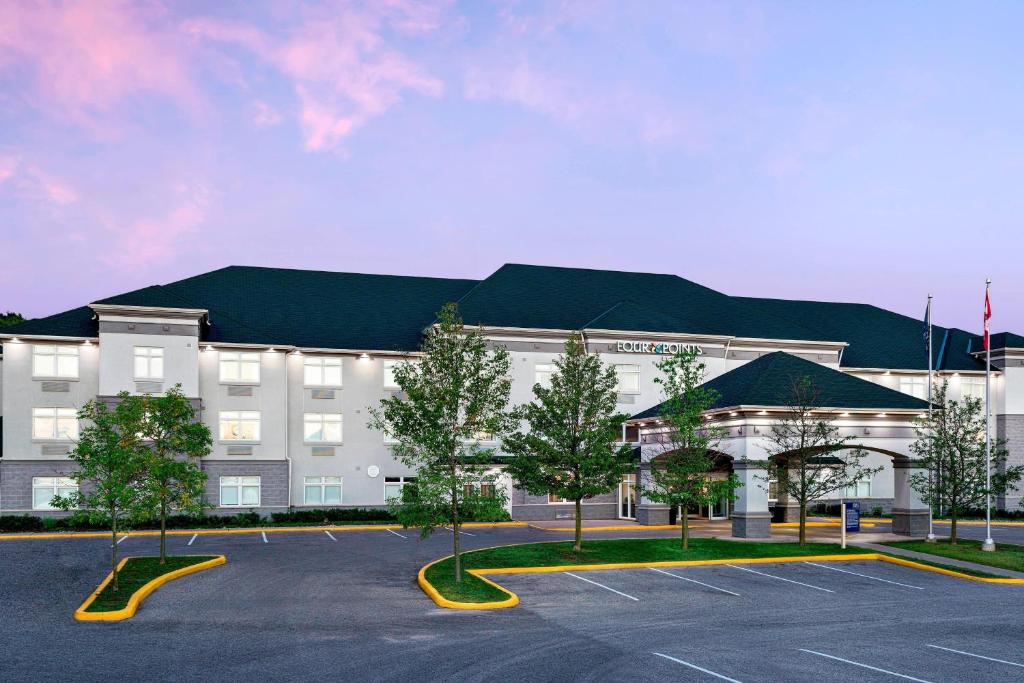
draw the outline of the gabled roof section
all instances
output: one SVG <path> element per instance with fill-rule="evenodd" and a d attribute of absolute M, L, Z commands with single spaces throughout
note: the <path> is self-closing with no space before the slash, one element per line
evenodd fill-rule
<path fill-rule="evenodd" d="M 93 319 L 95 314 L 89 307 L 84 306 L 46 317 L 28 320 L 17 324 L 0 328 L 0 334 L 80 337 L 87 337 L 91 338 L 97 336 L 97 324 Z"/>
<path fill-rule="evenodd" d="M 597 320 L 605 316 L 617 326 L 610 329 L 738 336 L 774 339 L 799 339 L 821 341 L 843 341 L 821 337 L 814 331 L 803 327 L 797 319 L 754 318 L 731 297 L 675 275 L 512 264 L 506 264 L 470 291 L 458 304 L 466 323 L 500 327 L 576 330 L 587 327 L 598 328 Z M 636 320 L 629 320 L 628 312 L 637 314 Z M 613 311 L 620 304 L 632 306 Z"/>
<path fill-rule="evenodd" d="M 1008 332 L 1003 332 L 990 335 L 991 348 L 994 350 L 1008 348 L 1019 349 L 1024 348 L 1024 336 Z M 968 341 L 970 353 L 978 352 L 983 350 L 983 337 L 979 335 L 972 335 Z"/>
<path fill-rule="evenodd" d="M 710 409 L 719 409 L 739 406 L 786 407 L 792 402 L 793 383 L 803 377 L 810 377 L 819 395 L 818 404 L 823 408 L 885 410 L 925 410 L 929 404 L 925 401 L 810 361 L 782 352 L 775 352 L 756 359 L 705 383 L 703 387 L 716 391 L 719 397 Z M 632 419 L 650 419 L 661 415 L 662 403 L 636 415 Z"/>

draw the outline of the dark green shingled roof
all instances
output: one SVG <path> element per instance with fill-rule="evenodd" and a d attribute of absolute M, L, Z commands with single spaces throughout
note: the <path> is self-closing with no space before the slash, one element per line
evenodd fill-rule
<path fill-rule="evenodd" d="M 994 350 L 998 349 L 1009 348 L 1019 349 L 1024 347 L 1024 336 L 1007 332 L 1003 332 L 990 335 L 991 348 Z M 971 352 L 983 351 L 983 337 L 980 335 L 972 335 L 969 341 L 969 347 Z"/>
<path fill-rule="evenodd" d="M 757 358 L 702 385 L 717 392 L 720 396 L 711 409 L 739 406 L 788 406 L 792 399 L 793 382 L 803 377 L 810 377 L 818 392 L 818 406 L 830 408 L 892 410 L 899 409 L 927 409 L 928 402 L 784 352 L 776 352 Z M 647 419 L 660 416 L 663 410 L 660 404 L 636 415 L 631 419 Z"/>

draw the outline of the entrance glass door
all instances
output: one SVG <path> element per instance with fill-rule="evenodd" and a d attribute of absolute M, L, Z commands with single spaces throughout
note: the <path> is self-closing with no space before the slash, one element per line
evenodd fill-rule
<path fill-rule="evenodd" d="M 727 519 L 729 516 L 729 502 L 728 497 L 724 496 L 714 504 L 709 507 L 709 519 L 714 520 L 718 520 Z"/>
<path fill-rule="evenodd" d="M 618 488 L 619 512 L 619 517 L 625 519 L 635 519 L 636 515 L 636 474 L 624 474 Z"/>

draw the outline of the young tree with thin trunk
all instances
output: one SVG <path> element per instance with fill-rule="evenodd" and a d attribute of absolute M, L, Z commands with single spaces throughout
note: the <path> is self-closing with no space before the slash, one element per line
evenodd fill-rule
<path fill-rule="evenodd" d="M 141 436 L 148 446 L 149 454 L 143 484 L 146 500 L 160 520 L 160 565 L 166 564 L 166 524 L 168 513 L 172 510 L 184 513 L 200 514 L 204 507 L 202 498 L 207 477 L 199 464 L 199 459 L 209 454 L 212 444 L 210 428 L 196 420 L 196 412 L 190 400 L 182 393 L 180 385 L 161 396 L 146 395 L 142 397 L 144 420 Z"/>
<path fill-rule="evenodd" d="M 930 484 L 928 474 L 913 474 L 910 478 L 910 486 L 920 493 L 923 501 L 933 507 L 945 507 L 950 513 L 950 544 L 957 544 L 957 522 L 960 515 L 966 511 L 984 506 L 987 495 L 996 496 L 1004 493 L 1024 476 L 1024 465 L 1006 466 L 1008 454 L 1005 440 L 991 440 L 990 459 L 992 469 L 990 489 L 986 482 L 985 433 L 986 428 L 983 402 L 978 398 L 964 397 L 962 401 L 948 399 L 948 380 L 936 388 L 933 403 L 938 407 L 932 411 L 930 419 L 926 416 L 918 421 L 916 428 L 918 438 L 911 446 L 919 465 L 929 471 L 942 471 L 942 477 L 933 477 Z"/>
<path fill-rule="evenodd" d="M 118 531 L 126 522 L 142 517 L 146 511 L 143 481 L 149 456 L 141 437 L 145 413 L 140 399 L 123 392 L 117 396 L 118 402 L 112 409 L 102 402 L 90 401 L 78 412 L 78 419 L 86 425 L 81 430 L 77 444 L 67 457 L 78 465 L 78 469 L 70 475 L 78 484 L 79 490 L 66 496 L 57 496 L 52 501 L 54 506 L 66 510 L 79 508 L 97 511 L 105 515 L 111 527 L 111 551 L 112 591 L 118 592 Z"/>
<path fill-rule="evenodd" d="M 379 406 L 370 408 L 372 426 L 395 440 L 394 453 L 405 465 L 416 472 L 416 483 L 394 508 L 402 525 L 421 527 L 424 538 L 441 525 L 452 529 L 455 580 L 462 582 L 460 527 L 469 515 L 476 518 L 503 514 L 506 496 L 497 483 L 491 460 L 495 449 L 482 447 L 479 441 L 493 441 L 503 436 L 513 426 L 508 407 L 510 391 L 510 356 L 502 346 L 491 350 L 479 329 L 465 329 L 456 304 L 448 304 L 440 311 L 436 325 L 427 333 L 421 348 L 422 356 L 414 362 L 397 363 L 393 374 L 401 393 L 382 401 Z"/>
<path fill-rule="evenodd" d="M 799 508 L 799 544 L 806 545 L 807 508 L 810 503 L 842 490 L 880 471 L 881 467 L 871 468 L 862 464 L 867 452 L 854 444 L 854 435 L 842 436 L 835 422 L 835 413 L 821 410 L 818 390 L 810 376 L 793 377 L 788 410 L 776 419 L 770 430 L 767 467 L 769 476 L 778 480 L 778 491 L 797 501 Z"/>
<path fill-rule="evenodd" d="M 597 355 L 588 354 L 578 335 L 573 335 L 567 342 L 563 353 L 554 362 L 555 370 L 550 379 L 550 386 L 533 385 L 534 400 L 519 410 L 529 429 L 517 431 L 505 440 L 504 449 L 515 456 L 506 469 L 519 486 L 536 495 L 555 495 L 574 503 L 575 519 L 575 552 L 580 552 L 582 544 L 582 500 L 615 490 L 624 475 L 635 468 L 631 460 L 631 448 L 628 444 L 614 445 L 621 438 L 621 429 L 626 416 L 615 412 L 617 397 L 617 378 L 613 368 L 604 366 Z"/>
<path fill-rule="evenodd" d="M 714 471 L 716 467 L 714 451 L 725 432 L 722 428 L 706 424 L 703 412 L 714 406 L 718 393 L 702 386 L 707 368 L 693 351 L 681 351 L 657 364 L 662 376 L 654 380 L 661 385 L 665 397 L 660 417 L 665 429 L 660 435 L 661 453 L 652 460 L 648 480 L 640 483 L 643 493 L 651 500 L 681 509 L 681 548 L 687 551 L 689 540 L 688 512 L 716 504 L 721 498 L 736 499 L 735 490 L 741 485 L 735 475 L 730 472 L 725 478 L 715 478 Z"/>

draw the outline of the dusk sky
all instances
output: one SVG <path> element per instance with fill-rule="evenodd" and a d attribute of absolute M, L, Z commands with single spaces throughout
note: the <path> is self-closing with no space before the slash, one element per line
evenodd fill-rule
<path fill-rule="evenodd" d="M 1024 60 L 1022 3 L 800 2 L 442 2 L 399 0 L 368 2 L 36 2 L 0 2 L 0 309 L 43 316 L 113 294 L 234 264 L 364 272 L 481 278 L 508 262 L 674 273 L 730 294 L 867 302 L 919 317 L 932 291 L 937 323 L 980 331 L 985 277 L 993 278 L 993 331 L 1024 331 Z"/>

